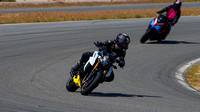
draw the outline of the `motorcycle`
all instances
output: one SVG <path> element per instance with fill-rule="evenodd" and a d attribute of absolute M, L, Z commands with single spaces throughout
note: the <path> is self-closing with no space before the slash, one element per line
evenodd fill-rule
<path fill-rule="evenodd" d="M 80 93 L 83 95 L 87 95 L 91 93 L 99 84 L 104 82 L 106 78 L 110 76 L 113 69 L 113 68 L 116 69 L 118 68 L 114 65 L 112 65 L 116 62 L 119 63 L 119 60 L 114 58 L 116 55 L 114 52 L 110 53 L 108 53 L 100 48 L 96 43 L 94 43 L 99 49 L 99 51 L 95 51 L 93 54 L 82 68 L 75 73 L 77 75 L 74 75 L 71 73 L 70 77 L 67 82 L 66 85 L 66 89 L 70 92 L 74 92 L 79 88 L 81 89 Z"/>
<path fill-rule="evenodd" d="M 159 14 L 159 16 L 158 17 L 153 19 L 149 24 L 149 26 L 146 31 L 142 37 L 140 41 L 141 43 L 145 43 L 148 39 L 151 41 L 155 40 L 160 41 L 161 41 L 165 39 L 165 35 L 164 34 L 166 31 L 171 29 L 171 25 L 168 23 L 166 14 Z"/>

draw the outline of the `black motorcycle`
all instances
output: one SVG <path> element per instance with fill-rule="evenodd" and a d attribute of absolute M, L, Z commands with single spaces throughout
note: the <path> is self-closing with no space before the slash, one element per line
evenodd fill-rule
<path fill-rule="evenodd" d="M 99 84 L 104 82 L 106 78 L 110 76 L 112 71 L 113 71 L 113 67 L 114 69 L 118 68 L 114 65 L 112 65 L 116 62 L 120 63 L 119 62 L 119 60 L 115 59 L 114 58 L 116 54 L 114 52 L 112 53 L 108 53 L 103 50 L 99 49 L 99 51 L 95 51 L 91 57 L 89 59 L 85 65 L 81 68 L 80 69 L 76 74 L 76 75 L 71 74 L 69 79 L 68 80 L 66 84 L 66 89 L 70 92 L 75 92 L 79 87 L 81 90 L 81 94 L 83 95 L 87 95 L 91 93 Z M 99 47 L 96 43 L 94 44 L 98 47 Z"/>

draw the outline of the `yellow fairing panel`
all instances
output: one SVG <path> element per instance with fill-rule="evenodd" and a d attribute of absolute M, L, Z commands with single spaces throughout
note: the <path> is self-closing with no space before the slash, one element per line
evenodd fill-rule
<path fill-rule="evenodd" d="M 78 84 L 78 85 L 81 89 L 81 82 L 80 75 L 74 75 L 73 79 L 74 83 Z"/>

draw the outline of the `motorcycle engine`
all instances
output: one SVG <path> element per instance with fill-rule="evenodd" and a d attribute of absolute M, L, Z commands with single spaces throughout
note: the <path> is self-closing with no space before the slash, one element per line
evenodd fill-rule
<path fill-rule="evenodd" d="M 102 66 L 106 68 L 109 68 L 111 65 L 111 63 L 108 56 L 104 56 L 101 61 Z"/>

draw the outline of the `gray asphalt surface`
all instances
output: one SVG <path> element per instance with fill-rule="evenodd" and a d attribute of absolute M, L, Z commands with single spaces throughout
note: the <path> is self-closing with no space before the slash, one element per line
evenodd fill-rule
<path fill-rule="evenodd" d="M 48 11 L 76 11 L 83 12 L 88 11 L 88 12 L 92 11 L 96 11 L 111 10 L 125 10 L 142 9 L 160 9 L 166 7 L 166 6 L 171 4 L 167 3 L 163 3 L 161 4 L 145 4 L 129 5 L 121 5 L 105 6 L 94 6 L 78 7 L 68 7 L 52 8 L 35 8 L 19 9 L 0 9 L 0 13 L 9 13 L 26 12 L 31 12 Z M 183 3 L 182 8 L 200 8 L 200 2 L 191 2 L 189 3 Z"/>
<path fill-rule="evenodd" d="M 65 22 L 51 23 L 26 24 L 8 25 L 0 25 L 0 112 L 67 112 L 71 111 L 76 112 L 98 112 L 102 111 L 111 112 L 117 112 L 121 111 L 126 112 L 200 112 L 200 94 L 187 89 L 178 83 L 175 77 L 175 73 L 178 67 L 189 61 L 200 57 L 200 16 L 197 17 L 182 17 L 177 25 L 173 27 L 171 32 L 165 41 L 161 42 L 148 42 L 145 44 L 140 44 L 139 41 L 149 23 L 152 18 L 144 19 L 112 20 L 98 21 Z M 124 69 L 120 69 L 114 70 L 115 74 L 115 80 L 109 83 L 107 82 L 100 85 L 88 96 L 82 96 L 78 91 L 73 93 L 69 92 L 65 89 L 65 84 L 69 77 L 69 73 L 70 69 L 79 59 L 82 53 L 86 51 L 93 51 L 98 49 L 92 43 L 96 41 L 104 41 L 108 39 L 114 39 L 119 32 L 127 33 L 131 38 L 131 43 L 126 56 L 126 65 Z"/>

